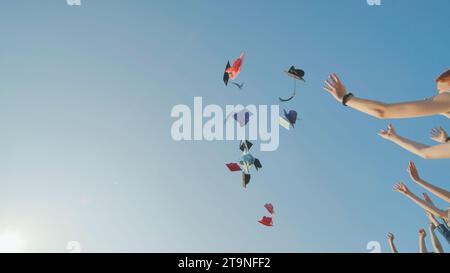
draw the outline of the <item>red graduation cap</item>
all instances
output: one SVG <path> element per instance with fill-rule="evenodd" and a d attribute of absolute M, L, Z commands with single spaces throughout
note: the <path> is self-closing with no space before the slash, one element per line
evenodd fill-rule
<path fill-rule="evenodd" d="M 238 165 L 240 164 L 234 163 L 230 163 L 226 164 L 226 165 L 231 172 L 241 171 L 242 170 L 240 166 Z"/>
<path fill-rule="evenodd" d="M 271 227 L 273 226 L 273 222 L 272 217 L 268 217 L 264 216 L 261 220 L 257 221 L 261 224 L 266 226 Z"/>
<path fill-rule="evenodd" d="M 234 80 L 241 71 L 241 69 L 243 62 L 245 54 L 245 52 L 242 52 L 239 58 L 235 60 L 232 66 L 227 65 L 225 72 L 226 73 L 228 74 L 229 78 L 229 79 Z"/>
<path fill-rule="evenodd" d="M 274 214 L 274 208 L 272 204 L 270 203 L 266 204 L 264 206 L 268 211 L 270 214 Z"/>

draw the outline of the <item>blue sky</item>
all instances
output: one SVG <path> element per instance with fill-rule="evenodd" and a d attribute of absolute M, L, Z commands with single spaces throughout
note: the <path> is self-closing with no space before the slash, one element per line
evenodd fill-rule
<path fill-rule="evenodd" d="M 395 233 L 399 251 L 418 252 L 418 229 L 428 225 L 423 211 L 391 189 L 395 181 L 403 180 L 418 194 L 422 191 L 409 180 L 406 170 L 408 160 L 414 160 L 425 179 L 448 189 L 448 160 L 425 161 L 379 138 L 376 133 L 390 122 L 375 119 L 343 107 L 321 89 L 322 82 L 331 71 L 339 73 L 349 89 L 358 96 L 389 101 L 409 100 L 430 97 L 436 93 L 435 77 L 448 67 L 450 37 L 446 33 L 450 3 L 444 0 L 425 1 L 383 0 L 380 7 L 369 7 L 364 0 L 330 1 L 323 0 L 283 1 L 156 1 L 83 0 L 80 7 L 67 6 L 64 0 L 30 1 L 2 1 L 0 15 L 0 132 L 0 232 L 14 231 L 21 234 L 25 251 L 65 252 L 66 242 L 79 241 L 84 252 L 364 252 L 368 241 L 380 241 L 383 251 L 388 251 L 385 238 L 388 231 Z M 228 172 L 223 164 L 239 158 L 238 142 L 174 142 L 170 136 L 172 106 L 179 104 L 192 105 L 194 96 L 202 96 L 205 104 L 273 104 L 292 91 L 292 81 L 282 72 L 292 64 L 306 70 L 307 83 L 299 85 L 297 97 L 285 107 L 299 111 L 301 120 L 294 131 L 280 130 L 280 148 L 274 152 L 255 152 L 264 168 L 253 177 L 248 189 L 242 189 L 239 175 Z M 437 126 L 447 127 L 449 121 L 442 117 L 393 121 L 400 134 L 428 143 L 429 130 Z M 244 49 L 247 54 L 240 80 L 246 83 L 244 92 L 224 86 L 221 77 L 226 60 L 236 58 Z M 263 205 L 272 201 L 276 210 L 274 229 L 263 228 L 256 221 L 265 214 Z M 442 208 L 447 204 L 434 199 Z"/>

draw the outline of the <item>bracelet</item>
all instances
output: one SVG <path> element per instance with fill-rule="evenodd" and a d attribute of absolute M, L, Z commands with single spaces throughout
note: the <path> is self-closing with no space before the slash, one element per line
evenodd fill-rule
<path fill-rule="evenodd" d="M 352 93 L 348 93 L 350 94 L 346 94 L 343 98 L 342 103 L 344 106 L 347 106 L 347 103 L 351 97 L 355 97 L 354 96 Z"/>

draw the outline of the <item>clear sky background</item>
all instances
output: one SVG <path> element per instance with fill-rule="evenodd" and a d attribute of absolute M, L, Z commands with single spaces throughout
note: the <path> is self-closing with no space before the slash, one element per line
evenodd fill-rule
<path fill-rule="evenodd" d="M 394 232 L 400 252 L 418 252 L 418 228 L 429 226 L 425 214 L 415 205 L 391 189 L 395 181 L 404 180 L 416 194 L 423 191 L 410 181 L 406 169 L 409 160 L 414 160 L 426 180 L 448 189 L 448 160 L 425 161 L 378 137 L 376 133 L 390 122 L 378 120 L 343 107 L 321 89 L 322 82 L 331 71 L 339 73 L 349 89 L 359 96 L 389 101 L 420 99 L 436 94 L 435 77 L 450 66 L 450 38 L 448 34 L 450 2 L 446 0 L 421 1 L 383 0 L 380 7 L 368 6 L 365 0 L 205 1 L 82 0 L 81 7 L 69 7 L 64 0 L 28 1 L 22 0 L 1 1 L 0 10 L 0 233 L 14 232 L 21 235 L 24 251 L 66 252 L 67 241 L 78 241 L 85 252 L 365 252 L 368 241 L 379 241 L 387 253 L 386 232 Z M 170 135 L 172 107 L 177 104 L 193 105 L 193 96 L 202 96 L 205 104 L 276 104 L 278 97 L 292 93 L 292 80 L 283 73 L 291 64 L 306 70 L 307 83 L 299 85 L 297 98 L 282 107 L 298 110 L 301 120 L 294 131 L 280 130 L 280 148 L 275 152 L 253 152 L 263 163 L 263 169 L 253 177 L 247 191 L 242 188 L 239 174 L 228 172 L 223 163 L 238 160 L 238 142 L 174 142 Z M 444 116 L 427 118 L 393 121 L 399 133 L 426 143 L 431 129 L 438 126 L 450 129 Z M 245 49 L 247 56 L 239 80 L 247 83 L 243 92 L 224 85 L 221 79 L 226 61 L 235 59 Z M 265 228 L 256 221 L 266 213 L 262 205 L 272 201 L 276 210 L 273 228 Z M 435 202 L 442 207 L 448 206 L 434 197 Z M 450 248 L 440 236 L 446 251 Z"/>

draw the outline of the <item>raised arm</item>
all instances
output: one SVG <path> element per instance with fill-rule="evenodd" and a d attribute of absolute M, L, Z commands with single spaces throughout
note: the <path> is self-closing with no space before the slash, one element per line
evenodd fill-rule
<path fill-rule="evenodd" d="M 430 222 L 429 227 L 429 231 L 432 243 L 435 253 L 444 253 L 442 246 L 435 234 L 435 229 L 441 225 L 432 214 L 426 211 L 425 212 Z M 433 206 L 434 206 L 434 204 L 430 198 L 426 193 L 423 193 L 424 198 L 425 202 Z M 440 228 L 438 230 L 441 232 Z"/>
<path fill-rule="evenodd" d="M 419 252 L 422 253 L 428 253 L 428 252 L 425 241 L 426 233 L 424 229 L 420 229 L 419 232 Z"/>
<path fill-rule="evenodd" d="M 440 242 L 435 234 L 435 232 L 436 226 L 432 223 L 430 223 L 429 226 L 429 231 L 432 243 L 433 248 L 435 253 L 444 253 L 443 248 Z"/>
<path fill-rule="evenodd" d="M 408 172 L 412 180 L 427 190 L 448 203 L 450 203 L 450 192 L 435 186 L 427 182 L 421 178 L 415 165 L 414 162 L 410 161 L 409 165 Z"/>
<path fill-rule="evenodd" d="M 389 232 L 387 236 L 388 243 L 392 253 L 398 253 L 398 251 L 394 242 L 394 234 L 393 234 Z"/>
<path fill-rule="evenodd" d="M 434 146 L 428 146 L 408 139 L 400 136 L 397 134 L 392 124 L 389 124 L 387 130 L 381 130 L 379 134 L 382 137 L 393 142 L 398 145 L 407 150 L 425 159 L 437 159 L 450 158 L 450 143 L 447 143 Z"/>
<path fill-rule="evenodd" d="M 349 96 L 346 88 L 340 78 L 335 74 L 331 74 L 325 82 L 323 89 L 330 93 L 339 102 L 343 102 L 344 97 L 347 95 L 346 100 L 346 105 L 354 109 L 380 119 L 394 119 L 418 117 L 435 115 L 450 112 L 450 93 L 442 93 L 430 99 L 424 100 L 389 104 L 372 100 L 359 98 L 353 95 Z"/>
<path fill-rule="evenodd" d="M 404 195 L 409 198 L 423 209 L 437 217 L 442 218 L 447 220 L 448 216 L 446 211 L 441 210 L 437 208 L 433 205 L 424 201 L 411 192 L 409 190 L 406 186 L 405 184 L 400 182 L 395 185 L 394 186 L 394 190 Z"/>

